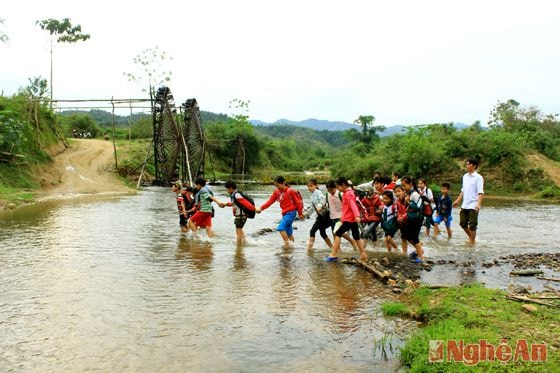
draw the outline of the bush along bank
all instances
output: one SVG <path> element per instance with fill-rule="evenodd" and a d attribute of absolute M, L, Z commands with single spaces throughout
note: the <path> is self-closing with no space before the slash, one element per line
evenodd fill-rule
<path fill-rule="evenodd" d="M 401 302 L 388 302 L 381 307 L 385 316 L 396 316 L 409 317 L 422 321 L 423 327 L 412 335 L 401 349 L 401 363 L 413 372 L 470 372 L 474 370 L 484 372 L 555 372 L 560 364 L 560 303 L 557 297 L 543 305 L 524 304 L 510 300 L 505 291 L 488 289 L 478 283 L 463 286 L 435 289 L 421 287 L 401 299 Z"/>

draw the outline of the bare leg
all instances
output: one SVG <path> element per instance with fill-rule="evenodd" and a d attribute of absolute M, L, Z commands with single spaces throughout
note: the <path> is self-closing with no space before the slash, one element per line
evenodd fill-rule
<path fill-rule="evenodd" d="M 477 231 L 472 231 L 469 227 L 465 227 L 463 228 L 469 239 L 470 244 L 475 244 L 476 232 Z"/>
<path fill-rule="evenodd" d="M 439 234 L 439 224 L 434 223 L 434 238 L 437 238 Z"/>
<path fill-rule="evenodd" d="M 365 243 L 363 239 L 358 239 L 357 242 L 360 253 L 360 259 L 362 260 L 366 260 L 368 259 L 367 254 L 365 250 Z"/>
<path fill-rule="evenodd" d="M 280 234 L 282 238 L 284 243 L 284 247 L 287 248 L 291 247 L 290 242 L 290 238 L 287 234 L 286 231 L 279 231 Z M 293 236 L 291 236 L 291 237 L 293 241 Z"/>
<path fill-rule="evenodd" d="M 338 253 L 340 249 L 341 238 L 339 236 L 335 236 L 334 238 L 334 242 L 331 253 L 329 256 L 330 257 L 338 257 Z"/>
<path fill-rule="evenodd" d="M 307 248 L 308 250 L 312 250 L 313 248 L 314 243 L 315 239 L 315 237 L 309 237 L 307 244 Z"/>
<path fill-rule="evenodd" d="M 245 243 L 245 236 L 242 228 L 236 228 L 236 237 L 237 245 L 239 246 Z"/>
<path fill-rule="evenodd" d="M 452 231 L 450 227 L 446 227 L 447 232 L 448 236 L 448 239 L 451 239 L 452 237 Z"/>
<path fill-rule="evenodd" d="M 414 245 L 417 254 L 420 259 L 424 260 L 424 256 L 422 244 L 423 243 L 419 242 L 418 243 Z"/>
<path fill-rule="evenodd" d="M 193 233 L 193 236 L 196 237 L 197 235 L 197 228 L 195 224 L 190 220 L 189 220 L 188 224 L 190 229 Z"/>
<path fill-rule="evenodd" d="M 350 237 L 348 233 L 344 233 L 342 237 L 343 237 L 348 241 L 350 242 L 354 250 L 356 251 L 358 250 L 358 246 L 355 240 L 351 237 Z"/>
<path fill-rule="evenodd" d="M 325 238 L 324 239 L 324 240 L 328 247 L 332 249 L 333 248 L 333 244 L 328 236 Z"/>
<path fill-rule="evenodd" d="M 207 236 L 211 238 L 214 237 L 214 234 L 212 229 L 211 226 L 206 226 L 205 229 L 206 227 Z"/>

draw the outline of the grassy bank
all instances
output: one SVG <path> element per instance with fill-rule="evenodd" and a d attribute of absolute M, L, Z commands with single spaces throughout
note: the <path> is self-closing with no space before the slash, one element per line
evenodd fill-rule
<path fill-rule="evenodd" d="M 7 208 L 13 208 L 33 201 L 35 197 L 36 191 L 39 185 L 34 179 L 28 168 L 15 165 L 0 164 L 0 210 Z"/>
<path fill-rule="evenodd" d="M 465 372 L 469 371 L 546 372 L 558 371 L 560 364 L 560 308 L 536 305 L 536 311 L 528 312 L 522 308 L 523 304 L 506 299 L 505 291 L 488 289 L 478 284 L 442 289 L 418 288 L 401 303 L 385 303 L 382 307 L 384 314 L 388 316 L 396 315 L 415 318 L 424 322 L 424 326 L 416 333 L 412 335 L 401 350 L 401 363 L 413 372 Z M 482 349 L 478 350 L 478 357 L 476 347 L 464 348 L 464 361 L 468 362 L 447 361 L 458 350 L 449 349 L 448 341 L 463 341 L 464 345 L 473 344 L 479 345 L 481 339 L 496 347 L 495 356 L 503 338 L 513 350 L 503 349 L 499 352 L 510 352 L 511 359 L 506 359 L 508 355 L 501 355 L 502 362 L 497 359 L 488 363 L 481 361 L 474 365 L 477 360 L 483 360 Z M 529 346 L 534 343 L 545 343 L 547 347 L 547 360 L 543 362 L 523 361 L 523 349 L 516 350 L 518 340 L 526 340 Z M 428 362 L 430 340 L 442 340 L 445 348 L 444 362 Z M 486 348 L 485 353 L 490 354 Z"/>

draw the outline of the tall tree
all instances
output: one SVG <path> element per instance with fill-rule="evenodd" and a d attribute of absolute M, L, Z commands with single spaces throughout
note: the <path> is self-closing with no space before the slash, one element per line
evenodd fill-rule
<path fill-rule="evenodd" d="M 159 47 L 155 45 L 155 48 L 148 48 L 144 50 L 133 59 L 133 61 L 141 72 L 137 73 L 123 73 L 129 81 L 140 83 L 142 85 L 147 83 L 147 88 L 142 88 L 143 93 L 147 91 L 153 96 L 156 88 L 171 80 L 172 71 L 164 69 L 164 66 L 167 60 L 173 60 L 173 58 L 167 55 L 165 51 L 160 51 Z"/>
<path fill-rule="evenodd" d="M 50 101 L 51 99 L 50 107 L 52 110 L 53 90 L 53 40 L 56 34 L 56 43 L 74 43 L 80 41 L 84 41 L 90 38 L 90 34 L 82 34 L 80 25 L 73 26 L 69 18 L 65 18 L 60 20 L 50 18 L 48 19 L 36 21 L 36 24 L 43 30 L 49 31 L 50 35 Z"/>
<path fill-rule="evenodd" d="M 21 93 L 25 95 L 29 100 L 31 104 L 30 112 L 31 120 L 35 125 L 37 134 L 36 140 L 38 149 L 42 148 L 41 147 L 40 138 L 40 133 L 39 106 L 47 101 L 46 95 L 48 91 L 47 88 L 47 81 L 39 76 L 32 79 L 30 78 L 28 79 L 30 84 L 26 87 L 21 90 Z"/>
<path fill-rule="evenodd" d="M 354 122 L 362 127 L 362 141 L 366 143 L 370 143 L 373 139 L 379 139 L 378 133 L 383 132 L 386 128 L 383 126 L 374 126 L 373 123 L 376 118 L 371 115 L 364 116 L 366 115 L 360 115 Z"/>

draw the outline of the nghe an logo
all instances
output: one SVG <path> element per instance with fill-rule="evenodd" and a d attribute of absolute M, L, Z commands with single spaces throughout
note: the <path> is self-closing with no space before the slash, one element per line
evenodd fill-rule
<path fill-rule="evenodd" d="M 494 345 L 485 340 L 480 340 L 476 343 L 465 344 L 463 340 L 430 340 L 428 359 L 429 363 L 452 362 L 461 362 L 468 366 L 474 366 L 481 362 L 498 361 L 505 364 L 511 361 L 518 362 L 545 362 L 547 359 L 547 345 L 544 343 L 534 343 L 529 345 L 526 339 L 517 340 L 514 347 L 508 344 L 506 339 L 502 339 L 498 345 Z"/>

